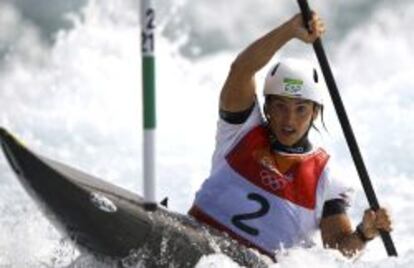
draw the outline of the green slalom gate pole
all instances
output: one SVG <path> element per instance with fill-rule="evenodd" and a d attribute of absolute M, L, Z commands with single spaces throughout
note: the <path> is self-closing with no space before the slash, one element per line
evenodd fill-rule
<path fill-rule="evenodd" d="M 156 118 L 155 95 L 155 58 L 154 54 L 155 42 L 155 11 L 150 0 L 140 0 L 141 4 L 141 26 L 142 64 L 143 102 L 143 124 L 144 128 L 143 151 L 143 155 L 144 197 L 147 209 L 151 210 L 156 208 L 155 178 L 155 138 Z"/>
<path fill-rule="evenodd" d="M 323 46 L 320 37 L 313 43 L 313 47 L 321 68 L 326 83 L 343 131 L 350 151 L 362 184 L 365 193 L 370 206 L 373 210 L 377 210 L 380 206 L 367 171 L 354 134 L 341 98 Z M 397 256 L 397 252 L 390 234 L 384 231 L 380 231 L 381 237 L 388 255 L 391 256 Z M 309 6 L 307 0 L 297 0 L 302 13 L 303 18 L 305 25 L 311 18 L 311 11 Z M 309 25 L 305 26 L 309 29 Z"/>

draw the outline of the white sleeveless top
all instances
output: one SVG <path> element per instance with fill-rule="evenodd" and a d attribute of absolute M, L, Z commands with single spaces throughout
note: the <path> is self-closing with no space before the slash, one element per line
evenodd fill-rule
<path fill-rule="evenodd" d="M 346 186 L 331 175 L 327 153 L 321 147 L 306 154 L 286 154 L 273 152 L 270 145 L 266 128 L 262 126 L 263 120 L 257 103 L 251 114 L 245 123 L 238 125 L 229 124 L 220 119 L 216 139 L 216 148 L 214 153 L 210 175 L 196 195 L 193 207 L 190 212 L 195 218 L 229 234 L 233 237 L 270 255 L 280 248 L 287 248 L 297 245 L 308 246 L 313 244 L 312 237 L 314 232 L 318 229 L 325 201 L 335 199 L 349 199 L 352 189 Z"/>

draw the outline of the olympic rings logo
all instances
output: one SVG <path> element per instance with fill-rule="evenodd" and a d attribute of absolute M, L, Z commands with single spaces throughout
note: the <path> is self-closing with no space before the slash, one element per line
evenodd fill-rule
<path fill-rule="evenodd" d="M 264 185 L 271 188 L 273 191 L 280 190 L 286 187 L 287 183 L 287 180 L 282 177 L 267 170 L 261 170 L 260 175 L 261 180 Z"/>

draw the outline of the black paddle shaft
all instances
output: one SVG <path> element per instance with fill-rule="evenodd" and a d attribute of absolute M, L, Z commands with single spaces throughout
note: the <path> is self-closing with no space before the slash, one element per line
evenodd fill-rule
<path fill-rule="evenodd" d="M 366 168 L 350 123 L 344 106 L 341 98 L 333 75 L 320 38 L 319 38 L 313 43 L 313 47 L 320 65 L 323 74 L 332 100 L 342 128 L 350 151 L 358 173 L 364 190 L 370 206 L 374 210 L 376 210 L 380 207 Z M 392 239 L 389 233 L 390 232 L 380 231 L 380 234 L 387 252 L 389 256 L 398 256 Z M 307 28 L 310 28 L 308 24 L 311 18 L 312 14 L 309 6 L 307 0 L 297 0 L 301 10 L 304 22 Z"/>

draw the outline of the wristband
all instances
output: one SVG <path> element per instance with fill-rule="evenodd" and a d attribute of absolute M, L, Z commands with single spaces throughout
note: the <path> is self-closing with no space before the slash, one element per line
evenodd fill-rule
<path fill-rule="evenodd" d="M 370 238 L 369 238 L 364 234 L 363 229 L 363 225 L 361 221 L 360 225 L 359 223 L 356 229 L 356 233 L 360 240 L 364 242 L 364 243 L 372 240 L 376 237 L 375 236 Z"/>

